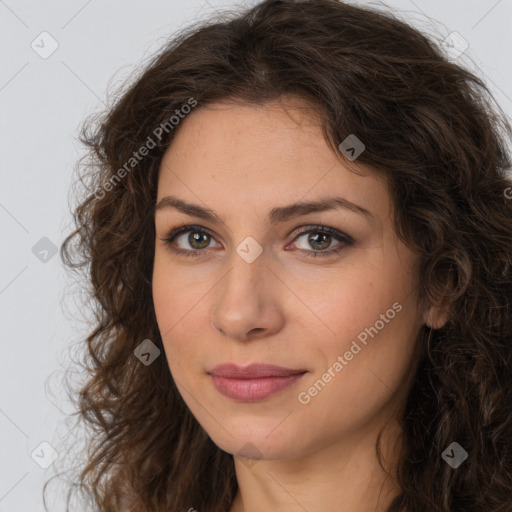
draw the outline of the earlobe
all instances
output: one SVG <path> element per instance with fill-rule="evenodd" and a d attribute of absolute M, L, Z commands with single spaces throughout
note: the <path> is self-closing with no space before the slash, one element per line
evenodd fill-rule
<path fill-rule="evenodd" d="M 448 306 L 440 307 L 436 307 L 432 306 L 425 310 L 423 317 L 424 322 L 426 326 L 434 330 L 442 328 L 445 325 L 449 318 L 449 310 Z"/>

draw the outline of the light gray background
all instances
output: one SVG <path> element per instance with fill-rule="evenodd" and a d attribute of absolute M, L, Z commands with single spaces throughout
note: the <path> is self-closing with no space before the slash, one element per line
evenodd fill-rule
<path fill-rule="evenodd" d="M 41 460 L 48 456 L 48 447 L 39 443 L 47 441 L 59 452 L 59 444 L 71 427 L 65 416 L 71 410 L 59 383 L 67 364 L 67 350 L 78 343 L 89 330 L 78 314 L 81 297 L 73 290 L 57 254 L 42 263 L 31 249 L 45 236 L 58 248 L 71 228 L 69 203 L 75 163 L 83 151 L 76 139 L 78 126 L 87 115 L 103 107 L 109 82 L 113 87 L 127 76 L 141 60 L 150 57 L 176 29 L 235 4 L 210 0 L 176 0 L 140 2 L 86 0 L 46 1 L 0 0 L 1 59 L 0 63 L 1 153 L 0 223 L 2 236 L 0 279 L 1 334 L 0 357 L 0 512 L 43 512 L 42 485 L 53 473 L 54 465 L 45 471 L 30 457 L 35 448 Z M 388 0 L 387 5 L 400 12 L 402 17 L 440 41 L 456 30 L 467 42 L 469 48 L 457 59 L 483 77 L 505 112 L 512 114 L 512 31 L 512 0 Z M 58 49 L 45 60 L 31 48 L 31 43 L 42 45 L 40 33 L 46 30 L 58 43 Z M 63 499 L 58 497 L 52 510 L 63 510 Z M 361 4 L 383 5 L 378 2 L 352 1 Z"/>

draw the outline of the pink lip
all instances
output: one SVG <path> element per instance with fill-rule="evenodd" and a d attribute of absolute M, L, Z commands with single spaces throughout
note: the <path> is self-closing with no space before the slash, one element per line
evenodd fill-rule
<path fill-rule="evenodd" d="M 267 364 L 253 364 L 246 367 L 239 367 L 233 364 L 224 364 L 216 367 L 208 373 L 209 373 L 215 386 L 219 392 L 228 397 L 237 400 L 247 402 L 252 402 L 264 399 L 290 386 L 304 375 L 308 371 L 304 370 L 295 370 Z"/>

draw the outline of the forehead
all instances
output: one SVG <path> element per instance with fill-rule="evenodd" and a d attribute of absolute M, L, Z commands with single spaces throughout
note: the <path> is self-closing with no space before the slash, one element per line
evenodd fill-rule
<path fill-rule="evenodd" d="M 206 202 L 210 207 L 229 209 L 234 212 L 249 208 L 263 209 L 300 200 L 312 200 L 329 195 L 340 195 L 370 210 L 381 209 L 384 213 L 389 207 L 389 195 L 383 177 L 360 166 L 352 165 L 358 172 L 352 172 L 347 163 L 335 155 L 324 139 L 317 109 L 306 102 L 292 98 L 258 105 L 230 101 L 200 106 L 181 122 L 174 139 L 161 160 L 158 189 L 158 200 L 167 194 L 180 195 L 190 200 Z"/>

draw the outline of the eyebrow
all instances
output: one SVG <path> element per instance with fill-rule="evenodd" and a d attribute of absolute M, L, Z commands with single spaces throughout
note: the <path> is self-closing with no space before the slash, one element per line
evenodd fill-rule
<path fill-rule="evenodd" d="M 343 208 L 364 216 L 369 220 L 375 220 L 374 215 L 366 209 L 342 197 L 330 197 L 308 202 L 299 202 L 284 206 L 274 208 L 269 212 L 267 222 L 272 225 L 297 217 L 316 212 L 320 212 Z M 154 209 L 155 213 L 160 210 L 171 207 L 183 213 L 216 223 L 224 223 L 221 217 L 212 210 L 201 206 L 188 203 L 173 196 L 166 196 L 157 203 Z"/>

